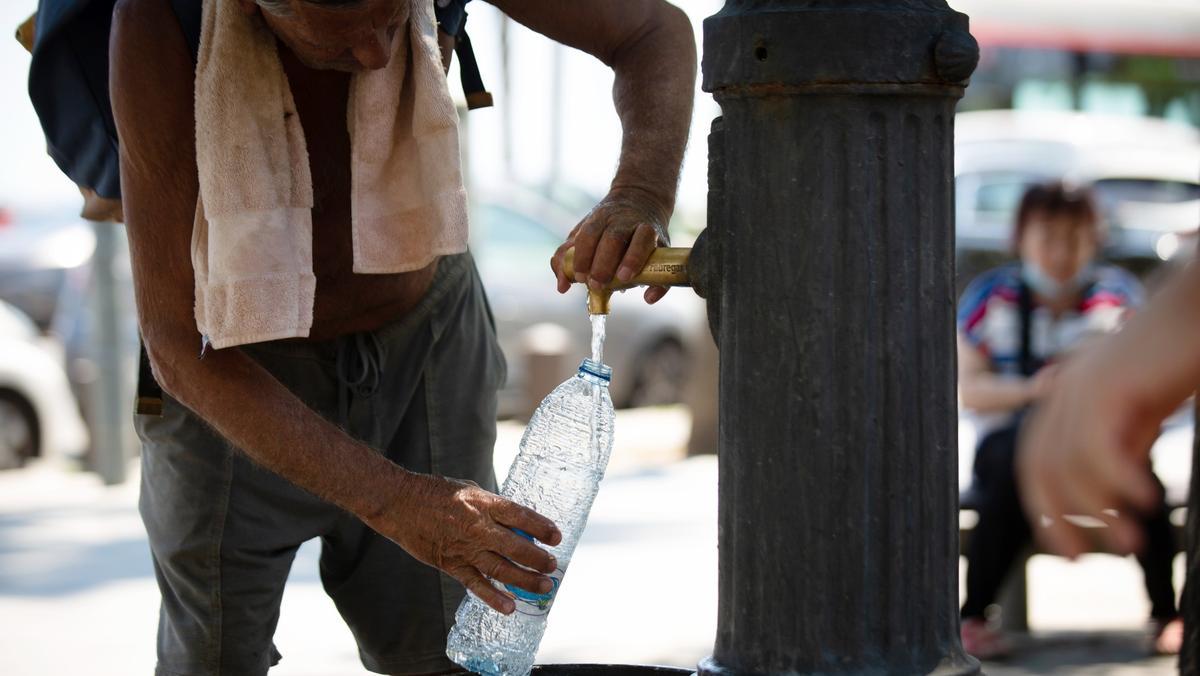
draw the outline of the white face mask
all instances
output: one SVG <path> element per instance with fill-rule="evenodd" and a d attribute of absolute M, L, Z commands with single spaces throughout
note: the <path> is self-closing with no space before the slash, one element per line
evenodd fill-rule
<path fill-rule="evenodd" d="M 1026 262 L 1022 264 L 1022 279 L 1034 293 L 1050 300 L 1055 300 L 1066 297 L 1082 289 L 1090 278 L 1092 271 L 1090 266 L 1086 266 L 1070 280 L 1063 282 L 1056 280 L 1034 263 Z"/>

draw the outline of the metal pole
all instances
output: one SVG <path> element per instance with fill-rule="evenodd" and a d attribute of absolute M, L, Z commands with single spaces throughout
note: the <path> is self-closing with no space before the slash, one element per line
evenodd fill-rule
<path fill-rule="evenodd" d="M 502 76 L 500 109 L 501 117 L 501 134 L 503 163 L 505 171 L 505 178 L 511 180 L 514 173 L 512 133 L 512 82 L 510 62 L 511 55 L 510 42 L 511 21 L 505 14 L 501 13 L 499 38 Z"/>
<path fill-rule="evenodd" d="M 113 267 L 118 241 L 116 230 L 120 225 L 109 221 L 93 221 L 96 242 L 92 264 L 93 298 L 92 309 L 96 343 L 92 346 L 98 369 L 98 376 L 91 385 L 91 399 L 93 443 L 95 467 L 105 484 L 112 485 L 124 482 L 126 475 L 126 453 L 127 447 L 125 415 L 131 400 L 124 393 L 120 345 L 119 304 Z"/>
<path fill-rule="evenodd" d="M 944 0 L 728 0 L 719 13 L 705 21 L 704 89 L 714 94 L 724 113 L 711 138 L 718 195 L 704 255 L 712 257 L 705 295 L 715 310 L 720 363 L 719 614 L 714 654 L 699 665 L 701 674 L 975 674 L 980 665 L 962 652 L 958 633 L 956 428 L 952 192 L 954 107 L 979 56 L 965 16 L 949 9 Z"/>
<path fill-rule="evenodd" d="M 563 71 L 564 49 L 561 44 L 555 42 L 552 47 L 552 62 L 550 108 L 550 137 L 548 177 L 546 182 L 548 187 L 556 187 L 562 179 L 563 109 L 562 103 L 563 95 Z"/>

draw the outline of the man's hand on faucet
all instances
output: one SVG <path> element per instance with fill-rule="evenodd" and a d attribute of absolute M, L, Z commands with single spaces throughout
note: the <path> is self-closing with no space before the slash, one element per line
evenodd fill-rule
<path fill-rule="evenodd" d="M 651 196 L 628 190 L 613 190 L 591 210 L 571 232 L 552 257 L 550 265 L 558 280 L 558 291 L 565 294 L 573 282 L 586 282 L 591 289 L 599 290 L 615 278 L 625 283 L 642 270 L 653 251 L 660 245 L 669 245 L 666 226 L 670 210 L 661 206 Z M 564 272 L 563 259 L 570 247 L 575 247 L 574 261 L 575 279 L 568 279 Z M 666 287 L 650 286 L 644 293 L 645 302 L 654 304 L 668 292 Z"/>

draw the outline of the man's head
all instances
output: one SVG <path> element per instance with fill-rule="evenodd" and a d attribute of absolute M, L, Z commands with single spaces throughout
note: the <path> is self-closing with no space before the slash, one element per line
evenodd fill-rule
<path fill-rule="evenodd" d="M 352 72 L 386 67 L 390 58 L 392 41 L 401 24 L 408 18 L 409 0 L 240 0 L 243 10 L 250 14 L 260 13 L 273 32 L 302 62 L 311 67 Z"/>
<path fill-rule="evenodd" d="M 1100 220 L 1091 193 L 1087 190 L 1067 187 L 1061 181 L 1032 186 L 1024 195 L 1018 208 L 1014 234 L 1014 245 L 1022 261 L 1053 282 L 1068 288 L 1092 261 L 1098 252 L 1102 239 Z"/>

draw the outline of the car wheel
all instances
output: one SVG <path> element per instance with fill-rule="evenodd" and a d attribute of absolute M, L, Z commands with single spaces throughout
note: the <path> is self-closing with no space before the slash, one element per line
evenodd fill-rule
<path fill-rule="evenodd" d="M 10 469 L 20 467 L 27 459 L 36 455 L 38 440 L 37 422 L 33 409 L 23 397 L 11 392 L 0 392 L 0 469 Z"/>
<path fill-rule="evenodd" d="M 636 360 L 636 378 L 627 403 L 629 407 L 653 406 L 679 403 L 682 399 L 688 368 L 686 352 L 681 344 L 673 339 L 665 339 L 656 343 Z"/>

